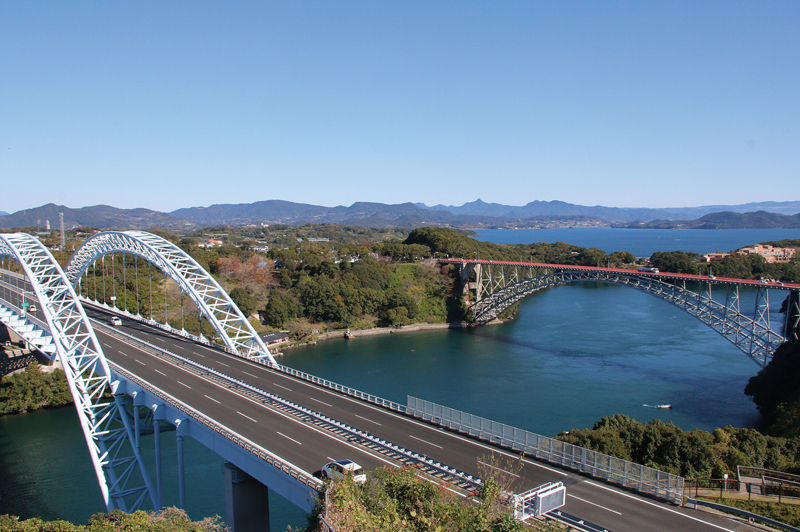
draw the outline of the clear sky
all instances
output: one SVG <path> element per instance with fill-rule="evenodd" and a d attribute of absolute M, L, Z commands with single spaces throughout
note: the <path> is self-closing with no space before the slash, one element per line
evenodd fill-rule
<path fill-rule="evenodd" d="M 0 210 L 11 212 L 52 202 L 75 208 L 99 204 L 169 211 L 183 207 L 277 199 L 330 206 L 363 201 L 457 205 L 477 199 L 517 206 L 539 199 L 622 207 L 673 207 L 800 199 L 800 1 L 771 2 L 433 1 L 414 2 L 246 2 L 86 2 L 0 2 Z"/>

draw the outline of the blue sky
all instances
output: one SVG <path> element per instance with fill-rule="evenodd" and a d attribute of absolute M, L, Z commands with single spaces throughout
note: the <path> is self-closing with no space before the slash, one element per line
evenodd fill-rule
<path fill-rule="evenodd" d="M 668 207 L 800 200 L 800 2 L 303 2 L 36 2 L 0 3 L 0 210 L 11 212 L 52 202 L 75 208 L 98 204 L 169 211 L 183 207 L 277 199 L 330 206 L 363 201 L 459 205 L 476 199 L 518 206 L 539 199 L 622 207 Z"/>

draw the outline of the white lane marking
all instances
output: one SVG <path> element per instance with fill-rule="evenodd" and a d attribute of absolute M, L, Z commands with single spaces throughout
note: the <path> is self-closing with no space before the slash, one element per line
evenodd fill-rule
<path fill-rule="evenodd" d="M 180 381 L 176 381 L 177 383 L 182 385 L 190 389 L 191 389 L 191 386 L 188 385 L 183 383 Z"/>
<path fill-rule="evenodd" d="M 217 400 L 207 395 L 203 395 L 207 398 L 219 404 L 221 404 L 220 401 Z"/>
<path fill-rule="evenodd" d="M 309 399 L 325 405 L 331 407 L 332 407 L 332 405 L 328 403 L 322 401 L 314 398 L 313 397 L 309 397 Z"/>
<path fill-rule="evenodd" d="M 298 445 L 302 445 L 302 443 L 301 442 L 290 437 L 278 431 L 277 430 L 277 434 L 278 434 L 298 444 Z"/>
<path fill-rule="evenodd" d="M 255 378 L 259 378 L 257 376 L 252 374 L 245 371 L 243 371 L 243 373 Z"/>
<path fill-rule="evenodd" d="M 128 357 L 129 356 L 125 353 L 120 351 L 118 351 L 118 353 L 124 356 Z"/>
<path fill-rule="evenodd" d="M 696 521 L 706 524 L 727 532 L 735 532 L 734 530 L 725 528 L 715 524 L 685 514 L 666 507 L 634 496 L 590 481 L 585 481 L 583 484 L 594 486 L 637 501 L 687 518 Z"/>
<path fill-rule="evenodd" d="M 428 444 L 441 449 L 444 448 L 440 446 L 432 443 L 423 439 L 416 437 L 412 435 L 408 435 L 412 438 L 417 440 Z"/>
<path fill-rule="evenodd" d="M 335 459 L 329 456 L 326 457 L 331 461 L 336 461 Z"/>
<path fill-rule="evenodd" d="M 155 337 L 156 340 L 158 340 L 162 342 L 166 342 L 166 340 L 160 337 Z"/>
<path fill-rule="evenodd" d="M 198 353 L 194 353 L 194 354 L 203 358 L 206 358 L 205 355 L 200 354 Z"/>
<path fill-rule="evenodd" d="M 495 469 L 519 478 L 519 475 L 515 474 L 511 472 L 485 462 L 478 460 L 478 463 L 486 466 L 490 468 Z"/>
<path fill-rule="evenodd" d="M 237 412 L 237 413 L 246 418 L 254 422 L 258 422 L 256 420 L 238 411 Z"/>
<path fill-rule="evenodd" d="M 137 359 L 135 359 L 136 362 L 146 366 L 146 364 L 145 363 L 140 361 Z"/>
<path fill-rule="evenodd" d="M 355 415 L 355 417 L 359 418 L 366 421 L 373 423 L 377 425 L 382 426 L 382 424 L 367 418 L 363 417 L 359 415 Z"/>
<path fill-rule="evenodd" d="M 608 511 L 614 513 L 618 515 L 623 515 L 621 514 L 623 513 L 612 510 L 609 508 L 600 505 L 582 498 L 575 496 L 571 494 L 566 494 L 570 497 L 578 500 L 583 502 L 597 507 Z"/>
<path fill-rule="evenodd" d="M 288 391 L 292 391 L 291 389 L 284 386 L 278 385 L 280 384 L 272 383 L 275 384 L 273 385 Z"/>
<path fill-rule="evenodd" d="M 155 371 L 163 376 L 166 376 L 166 374 L 156 369 L 153 370 Z"/>
<path fill-rule="evenodd" d="M 230 367 L 230 366 L 224 363 L 218 361 L 215 363 L 217 363 L 224 366 L 229 367 Z"/>

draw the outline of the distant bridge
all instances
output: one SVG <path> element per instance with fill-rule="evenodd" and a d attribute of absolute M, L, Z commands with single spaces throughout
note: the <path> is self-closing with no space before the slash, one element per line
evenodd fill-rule
<path fill-rule="evenodd" d="M 524 262 L 459 259 L 440 259 L 439 263 L 456 265 L 459 269 L 462 289 L 476 324 L 487 323 L 495 319 L 507 309 L 524 298 L 540 290 L 573 282 L 592 281 L 622 285 L 653 295 L 676 306 L 704 323 L 723 336 L 762 367 L 766 366 L 775 349 L 788 339 L 797 339 L 800 326 L 800 284 L 796 284 L 683 274 L 646 272 L 638 270 Z M 773 330 L 770 318 L 769 302 L 770 290 L 788 298 L 785 317 L 778 331 Z M 742 312 L 739 297 L 739 287 L 749 287 L 756 291 L 752 317 Z M 712 298 L 712 288 L 721 288 L 725 295 L 723 302 Z M 696 286 L 696 292 L 686 288 Z"/>

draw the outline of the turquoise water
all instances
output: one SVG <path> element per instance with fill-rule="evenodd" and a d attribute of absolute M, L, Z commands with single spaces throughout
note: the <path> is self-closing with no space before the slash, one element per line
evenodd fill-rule
<path fill-rule="evenodd" d="M 757 373 L 758 366 L 722 337 L 676 307 L 630 288 L 599 283 L 584 283 L 550 289 L 526 298 L 515 321 L 466 331 L 450 330 L 404 333 L 333 341 L 286 352 L 281 363 L 402 403 L 411 395 L 546 435 L 554 435 L 563 430 L 590 426 L 602 417 L 621 412 L 644 422 L 657 417 L 688 430 L 695 428 L 710 430 L 723 425 L 752 426 L 758 421 L 753 403 L 742 393 L 748 379 Z M 662 410 L 641 406 L 671 403 L 673 410 Z"/>
<path fill-rule="evenodd" d="M 281 363 L 402 403 L 412 395 L 549 436 L 571 428 L 589 427 L 603 416 L 621 412 L 644 422 L 657 417 L 687 429 L 700 428 L 706 430 L 725 425 L 754 426 L 758 413 L 742 391 L 748 379 L 760 368 L 720 336 L 679 309 L 653 297 L 624 287 L 591 282 L 548 289 L 524 300 L 516 321 L 466 331 L 444 330 L 329 341 L 286 352 Z M 74 409 L 0 417 L 0 513 L 82 522 L 104 508 Z M 785 238 L 800 238 L 800 231 L 672 231 L 575 228 L 557 230 L 482 231 L 480 238 L 505 243 L 561 240 L 587 247 L 597 246 L 606 251 L 625 250 L 644 257 L 661 248 L 700 252 L 732 249 L 752 243 Z M 220 458 L 190 438 L 186 438 L 188 512 L 195 519 L 224 512 Z M 270 499 L 272 531 L 305 524 L 305 515 L 275 494 Z M 177 505 L 174 432 L 164 435 L 166 505 Z M 673 410 L 659 410 L 641 405 L 671 403 Z M 145 439 L 144 450 L 152 454 L 151 439 Z"/>

